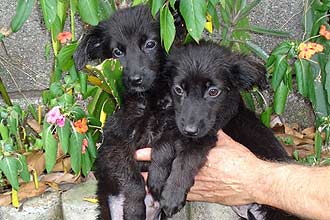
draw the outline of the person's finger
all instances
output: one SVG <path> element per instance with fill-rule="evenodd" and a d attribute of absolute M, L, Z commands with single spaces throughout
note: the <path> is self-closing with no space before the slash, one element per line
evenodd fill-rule
<path fill-rule="evenodd" d="M 220 144 L 225 144 L 229 142 L 233 141 L 228 135 L 223 132 L 223 130 L 219 130 L 217 134 L 218 140 L 217 144 L 220 145 L 218 144 L 222 145 Z"/>
<path fill-rule="evenodd" d="M 135 152 L 134 157 L 136 160 L 145 161 L 151 161 L 151 148 L 142 148 L 144 149 L 140 149 L 136 151 Z"/>

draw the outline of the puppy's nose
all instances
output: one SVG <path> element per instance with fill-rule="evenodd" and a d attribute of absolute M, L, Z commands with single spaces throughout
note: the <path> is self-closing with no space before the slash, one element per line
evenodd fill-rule
<path fill-rule="evenodd" d="M 142 84 L 143 80 L 141 76 L 139 75 L 132 75 L 134 76 L 130 76 L 129 79 L 134 86 L 138 86 Z"/>
<path fill-rule="evenodd" d="M 197 136 L 197 135 L 199 131 L 198 127 L 194 125 L 186 125 L 183 129 L 183 131 L 186 135 L 191 136 Z"/>

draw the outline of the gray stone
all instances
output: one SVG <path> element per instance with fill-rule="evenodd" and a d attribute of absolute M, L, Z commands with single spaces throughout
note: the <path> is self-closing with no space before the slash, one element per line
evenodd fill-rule
<path fill-rule="evenodd" d="M 190 205 L 188 202 L 183 209 L 178 213 L 176 214 L 171 218 L 168 219 L 170 220 L 190 220 Z"/>
<path fill-rule="evenodd" d="M 24 92 L 26 91 L 30 93 L 34 91 L 44 90 L 48 87 L 50 74 L 52 70 L 52 65 L 51 58 L 48 62 L 45 57 L 45 46 L 49 41 L 49 33 L 45 28 L 39 7 L 39 4 L 35 4 L 31 15 L 25 24 L 17 33 L 14 33 L 4 40 L 8 54 L 6 52 L 1 46 L 0 49 L 0 68 L 2 73 L 1 76 L 7 88 L 9 93 L 20 91 Z M 8 27 L 10 24 L 10 18 L 14 16 L 16 5 L 16 1 L 8 0 L 1 0 L 0 14 L 6 16 L 0 16 L 0 27 Z M 13 82 L 12 78 L 14 78 L 17 85 Z"/>
<path fill-rule="evenodd" d="M 63 193 L 62 198 L 63 220 L 91 220 L 96 219 L 97 213 L 97 204 L 96 204 L 82 200 L 87 197 L 88 198 L 95 197 L 96 189 L 96 181 L 89 181 L 78 185 L 68 191 Z"/>
<path fill-rule="evenodd" d="M 190 220 L 238 220 L 239 218 L 233 211 L 230 207 L 221 205 L 219 204 L 209 203 L 193 202 L 195 203 L 191 203 L 191 209 Z"/>
<path fill-rule="evenodd" d="M 286 31 L 292 34 L 292 37 L 289 39 L 301 39 L 303 32 L 302 25 L 303 5 L 304 1 L 298 0 L 291 1 L 289 0 L 276 1 L 272 0 L 262 0 L 250 14 L 250 20 L 251 24 L 258 26 L 276 30 Z M 254 42 L 258 45 L 262 47 L 266 52 L 270 53 L 273 48 L 279 43 L 286 39 L 284 38 L 267 36 L 263 35 L 254 34 L 252 40 Z"/>
<path fill-rule="evenodd" d="M 26 219 L 33 220 L 62 220 L 62 212 L 60 200 L 60 194 L 57 192 L 53 192 L 51 193 L 46 193 L 39 197 L 32 198 L 23 203 L 19 209 L 13 208 L 12 206 L 4 207 L 0 207 L 0 220 L 28 220 Z"/>
<path fill-rule="evenodd" d="M 288 97 L 285 110 L 282 116 L 284 120 L 284 122 L 291 124 L 292 123 L 297 123 L 302 129 L 313 126 L 315 121 L 315 116 L 312 109 L 311 103 L 300 95 L 295 93 L 291 93 Z"/>

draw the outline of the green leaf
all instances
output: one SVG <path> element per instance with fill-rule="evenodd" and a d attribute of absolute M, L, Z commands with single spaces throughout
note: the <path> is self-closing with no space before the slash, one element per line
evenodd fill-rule
<path fill-rule="evenodd" d="M 76 106 L 72 108 L 71 113 L 72 113 L 75 120 L 78 120 L 83 118 L 86 117 L 86 113 L 85 112 L 81 107 L 77 106 Z"/>
<path fill-rule="evenodd" d="M 328 103 L 330 106 L 330 61 L 328 60 L 326 64 L 325 70 L 326 74 L 325 77 L 325 88 L 327 96 Z"/>
<path fill-rule="evenodd" d="M 70 137 L 70 145 L 69 152 L 71 160 L 71 165 L 73 170 L 75 174 L 78 174 L 80 172 L 81 168 L 82 149 L 82 146 L 84 135 L 81 134 L 75 131 L 73 131 Z"/>
<path fill-rule="evenodd" d="M 220 7 L 220 14 L 222 19 L 225 24 L 229 25 L 231 22 L 231 14 L 229 9 L 227 8 L 229 7 L 222 7 L 224 6 Z"/>
<path fill-rule="evenodd" d="M 51 97 L 52 98 L 58 97 L 64 94 L 64 91 L 63 91 L 61 82 L 54 82 L 56 83 L 52 83 L 50 86 L 50 91 L 49 89 Z"/>
<path fill-rule="evenodd" d="M 23 25 L 30 15 L 33 7 L 34 5 L 35 0 L 18 0 L 17 2 L 16 13 L 15 15 L 11 21 L 11 28 L 12 32 L 17 32 Z"/>
<path fill-rule="evenodd" d="M 238 20 L 240 20 L 246 18 L 255 7 L 259 4 L 261 0 L 255 0 L 253 1 L 245 7 L 238 13 L 239 15 L 237 19 Z"/>
<path fill-rule="evenodd" d="M 266 127 L 270 127 L 271 116 L 272 112 L 272 107 L 267 107 L 262 113 L 260 117 L 261 120 Z"/>
<path fill-rule="evenodd" d="M 268 60 L 269 56 L 262 48 L 255 44 L 250 41 L 245 41 L 245 44 L 250 50 L 264 61 L 267 61 Z"/>
<path fill-rule="evenodd" d="M 316 129 L 315 137 L 314 148 L 316 156 L 317 161 L 320 162 L 322 149 L 322 140 L 321 133 L 317 130 Z"/>
<path fill-rule="evenodd" d="M 18 164 L 19 166 L 18 170 L 20 170 L 20 176 L 25 182 L 29 182 L 30 180 L 30 175 L 27 164 L 26 157 L 22 155 L 19 154 L 18 156 L 19 162 Z"/>
<path fill-rule="evenodd" d="M 0 160 L 0 169 L 5 175 L 7 179 L 13 188 L 13 189 L 18 190 L 19 186 L 18 179 L 18 171 L 17 160 L 13 157 L 4 157 L 4 158 Z"/>
<path fill-rule="evenodd" d="M 57 0 L 40 0 L 40 4 L 42 9 L 44 21 L 45 21 L 45 24 L 48 30 L 50 29 L 53 22 L 55 21 L 57 8 Z"/>
<path fill-rule="evenodd" d="M 94 141 L 90 132 L 88 132 L 86 137 L 88 141 L 88 145 L 87 149 L 91 158 L 95 159 L 97 155 L 97 151 L 95 142 Z"/>
<path fill-rule="evenodd" d="M 91 159 L 90 158 L 89 153 L 86 149 L 86 151 L 83 155 L 82 153 L 82 157 L 81 160 L 82 158 L 81 164 L 82 172 L 84 176 L 88 176 L 87 175 L 91 169 L 92 165 Z"/>
<path fill-rule="evenodd" d="M 252 96 L 249 92 L 243 91 L 242 90 L 241 95 L 242 97 L 248 109 L 249 109 L 254 112 L 255 110 L 254 100 Z"/>
<path fill-rule="evenodd" d="M 9 140 L 9 132 L 7 126 L 4 125 L 3 122 L 0 122 L 0 129 L 1 139 L 6 141 Z"/>
<path fill-rule="evenodd" d="M 226 0 L 220 0 L 221 5 L 224 9 L 226 6 Z"/>
<path fill-rule="evenodd" d="M 273 30 L 269 29 L 256 26 L 252 26 L 252 25 L 248 27 L 246 27 L 246 30 L 256 33 L 267 35 L 279 37 L 289 37 L 292 35 L 288 32 L 281 31 L 275 30 Z"/>
<path fill-rule="evenodd" d="M 69 140 L 71 133 L 71 128 L 70 121 L 67 119 L 66 118 L 64 126 L 62 127 L 57 126 L 56 129 L 59 139 L 61 146 L 63 150 L 64 154 L 67 154 L 69 147 Z"/>
<path fill-rule="evenodd" d="M 53 50 L 56 57 L 57 55 L 61 45 L 57 39 L 58 34 L 61 32 L 62 32 L 63 28 L 59 16 L 56 16 L 55 20 L 54 21 L 51 26 L 51 32 L 52 42 Z"/>
<path fill-rule="evenodd" d="M 286 102 L 288 94 L 289 89 L 288 88 L 284 83 L 282 80 L 279 86 L 275 92 L 274 103 L 274 109 L 275 113 L 280 115 L 281 114 L 284 112 Z"/>
<path fill-rule="evenodd" d="M 144 3 L 144 0 L 134 0 L 132 6 L 136 6 L 140 4 Z"/>
<path fill-rule="evenodd" d="M 57 57 L 59 66 L 63 71 L 67 71 L 74 65 L 73 54 L 75 51 L 78 45 L 79 44 L 75 43 L 70 45 L 69 45 L 62 48 L 59 53 Z"/>
<path fill-rule="evenodd" d="M 284 76 L 287 70 L 288 66 L 287 59 L 286 61 L 286 56 L 282 55 L 283 56 L 277 56 L 276 59 L 274 67 L 274 71 L 272 75 L 272 79 L 271 84 L 274 90 L 276 91 L 280 84 L 283 79 Z"/>
<path fill-rule="evenodd" d="M 208 13 L 211 15 L 213 24 L 216 29 L 218 30 L 220 28 L 219 17 L 218 18 L 216 7 L 212 4 L 208 4 Z"/>
<path fill-rule="evenodd" d="M 280 44 L 276 47 L 275 48 L 272 52 L 271 54 L 274 55 L 284 55 L 288 54 L 290 50 L 293 46 L 290 42 L 284 41 L 286 42 L 284 42 Z"/>
<path fill-rule="evenodd" d="M 155 17 L 160 8 L 162 7 L 165 1 L 166 0 L 152 0 L 151 9 L 152 16 Z"/>
<path fill-rule="evenodd" d="M 115 7 L 108 1 L 110 0 L 98 0 L 98 10 L 99 20 L 101 21 L 109 18 L 115 11 Z"/>
<path fill-rule="evenodd" d="M 299 93 L 305 97 L 308 97 L 309 93 L 308 84 L 309 84 L 308 79 L 311 78 L 307 76 L 313 73 L 310 72 L 310 66 L 308 61 L 304 59 L 297 59 L 294 64 L 294 69 L 296 76 L 297 88 Z"/>
<path fill-rule="evenodd" d="M 81 94 L 85 97 L 85 96 L 87 92 L 87 74 L 83 73 L 84 72 L 79 72 L 80 86 L 81 90 Z"/>
<path fill-rule="evenodd" d="M 206 22 L 206 18 L 207 4 L 205 0 L 181 0 L 180 3 L 180 13 L 181 13 L 183 17 L 188 31 L 196 42 L 199 42 L 199 40 L 201 36 Z"/>
<path fill-rule="evenodd" d="M 53 135 L 52 130 L 53 132 L 53 126 L 49 124 L 46 120 L 46 117 L 45 117 L 43 125 L 43 131 L 42 136 L 43 142 L 43 146 L 45 150 L 46 169 L 48 173 L 52 170 L 56 162 L 56 158 L 58 145 L 56 140 Z"/>
<path fill-rule="evenodd" d="M 174 0 L 170 0 L 170 5 L 172 9 L 175 9 L 175 3 L 178 1 Z"/>
<path fill-rule="evenodd" d="M 36 110 L 34 106 L 32 105 L 34 104 L 29 104 L 28 107 L 29 111 L 35 120 L 38 120 L 38 115 Z"/>
<path fill-rule="evenodd" d="M 123 92 L 123 85 L 121 77 L 122 73 L 122 68 L 120 64 L 117 60 L 112 59 L 108 59 L 99 65 L 95 67 L 91 66 L 85 66 L 92 71 L 93 71 L 102 82 L 101 88 L 113 96 L 117 102 L 117 103 L 121 103 L 121 98 L 120 94 Z"/>
<path fill-rule="evenodd" d="M 74 103 L 74 99 L 72 95 L 67 93 L 65 93 L 59 97 L 58 100 L 58 104 L 62 106 L 72 106 Z"/>
<path fill-rule="evenodd" d="M 79 0 L 78 3 L 78 10 L 81 17 L 84 22 L 89 24 L 95 26 L 99 23 L 98 9 L 98 0 Z"/>
<path fill-rule="evenodd" d="M 161 28 L 160 32 L 162 41 L 163 41 L 165 50 L 168 52 L 174 40 L 175 36 L 175 30 L 174 19 L 167 5 L 164 5 L 166 6 L 162 8 L 160 12 L 160 28 Z"/>
<path fill-rule="evenodd" d="M 0 34 L 0 43 L 4 38 L 5 36 L 1 33 Z"/>
<path fill-rule="evenodd" d="M 329 115 L 329 106 L 327 103 L 326 93 L 323 87 L 323 85 L 321 81 L 317 79 L 315 80 L 314 81 L 315 95 L 315 99 L 314 112 L 318 115 L 316 116 L 321 117 Z"/>

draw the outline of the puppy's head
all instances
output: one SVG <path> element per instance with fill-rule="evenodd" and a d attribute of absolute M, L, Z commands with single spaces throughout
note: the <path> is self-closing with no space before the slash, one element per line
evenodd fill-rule
<path fill-rule="evenodd" d="M 142 92 L 151 88 L 156 77 L 160 70 L 160 65 L 162 61 L 163 53 L 161 46 L 159 32 L 159 22 L 152 17 L 150 10 L 147 6 L 139 6 L 131 8 L 123 9 L 118 11 L 111 16 L 109 20 L 105 21 L 94 27 L 83 37 L 74 55 L 75 64 L 79 70 L 85 66 L 88 60 L 97 59 L 102 59 L 112 58 L 119 59 L 123 68 L 123 81 L 127 90 L 133 92 Z"/>
<path fill-rule="evenodd" d="M 176 121 L 178 127 L 181 133 L 188 137 L 199 138 L 209 134 L 216 134 L 217 130 L 223 127 L 237 114 L 240 101 L 240 95 L 239 90 L 243 89 L 248 90 L 255 84 L 264 84 L 266 80 L 264 67 L 251 59 L 238 54 L 231 53 L 230 51 L 214 43 L 202 42 L 200 45 L 189 45 L 172 51 L 167 62 L 165 70 L 167 74 L 170 74 L 173 100 L 175 109 Z"/>

